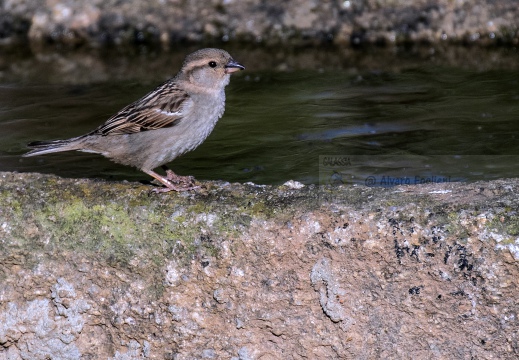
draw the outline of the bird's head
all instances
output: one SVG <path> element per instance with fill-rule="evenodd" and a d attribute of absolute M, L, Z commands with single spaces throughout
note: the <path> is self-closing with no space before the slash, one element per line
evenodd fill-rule
<path fill-rule="evenodd" d="M 226 86 L 229 82 L 230 74 L 237 71 L 245 69 L 244 66 L 235 61 L 228 52 L 220 49 L 206 48 L 197 51 L 187 56 L 182 67 L 181 72 L 191 84 L 212 89 L 220 89 Z"/>

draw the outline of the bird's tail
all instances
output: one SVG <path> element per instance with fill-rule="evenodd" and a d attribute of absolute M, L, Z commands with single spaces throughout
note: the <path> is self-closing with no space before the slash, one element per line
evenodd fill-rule
<path fill-rule="evenodd" d="M 78 150 L 78 146 L 83 136 L 73 138 L 64 140 L 41 141 L 37 141 L 27 144 L 28 147 L 33 149 L 22 156 L 27 157 L 65 151 Z"/>

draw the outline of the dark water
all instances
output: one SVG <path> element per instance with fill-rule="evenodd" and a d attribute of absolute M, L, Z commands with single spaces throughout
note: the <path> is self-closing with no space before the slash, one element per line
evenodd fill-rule
<path fill-rule="evenodd" d="M 350 61 L 327 66 L 303 65 L 293 70 L 247 66 L 247 70 L 233 77 L 227 91 L 227 111 L 203 146 L 169 164 L 176 172 L 202 179 L 278 184 L 293 179 L 305 183 L 357 183 L 380 186 L 403 183 L 486 180 L 519 176 L 519 70 L 505 66 L 477 68 L 425 61 L 394 67 L 398 59 L 387 60 L 393 66 L 385 68 L 383 61 L 377 66 L 358 68 Z M 176 71 L 155 69 L 147 76 L 133 77 L 108 64 L 101 71 L 97 67 L 82 81 L 56 81 L 44 71 L 18 71 L 17 76 L 9 76 L 14 66 L 4 66 L 0 86 L 0 171 L 43 172 L 68 177 L 95 177 L 112 179 L 145 180 L 148 176 L 135 169 L 117 165 L 97 155 L 75 152 L 21 159 L 28 141 L 73 137 L 92 130 L 125 105 L 146 93 Z"/>

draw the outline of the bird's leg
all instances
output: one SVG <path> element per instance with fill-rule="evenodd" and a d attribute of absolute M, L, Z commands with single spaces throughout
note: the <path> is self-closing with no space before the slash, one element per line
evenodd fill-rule
<path fill-rule="evenodd" d="M 178 192 L 192 190 L 193 190 L 199 187 L 189 185 L 191 186 L 184 187 L 178 186 L 174 184 L 166 178 L 158 174 L 151 170 L 141 170 L 151 176 L 157 180 L 165 186 L 166 187 L 152 189 L 152 192 L 159 193 L 163 193 L 171 191 L 176 191 Z"/>
<path fill-rule="evenodd" d="M 170 169 L 165 165 L 161 165 L 162 169 L 165 170 L 166 174 L 166 179 L 173 182 L 178 184 L 189 185 L 193 185 L 194 183 L 194 177 L 190 176 L 181 176 L 176 174 Z"/>

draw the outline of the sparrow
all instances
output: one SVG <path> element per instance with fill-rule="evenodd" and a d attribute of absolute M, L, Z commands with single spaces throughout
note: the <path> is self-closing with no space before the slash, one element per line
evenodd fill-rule
<path fill-rule="evenodd" d="M 181 176 L 177 175 L 165 165 L 181 155 L 198 147 L 208 136 L 224 113 L 225 105 L 225 88 L 229 83 L 231 74 L 246 68 L 233 59 L 228 52 L 220 49 L 207 48 L 196 51 L 186 57 L 180 70 L 176 75 L 140 99 L 128 105 L 111 117 L 103 124 L 87 134 L 64 140 L 40 141 L 31 142 L 27 146 L 32 150 L 22 156 L 27 157 L 51 153 L 75 150 L 100 154 L 118 163 L 135 167 L 159 181 L 164 187 L 152 190 L 156 192 L 195 190 L 192 177 Z M 166 178 L 153 170 L 161 166 L 166 172 Z"/>

